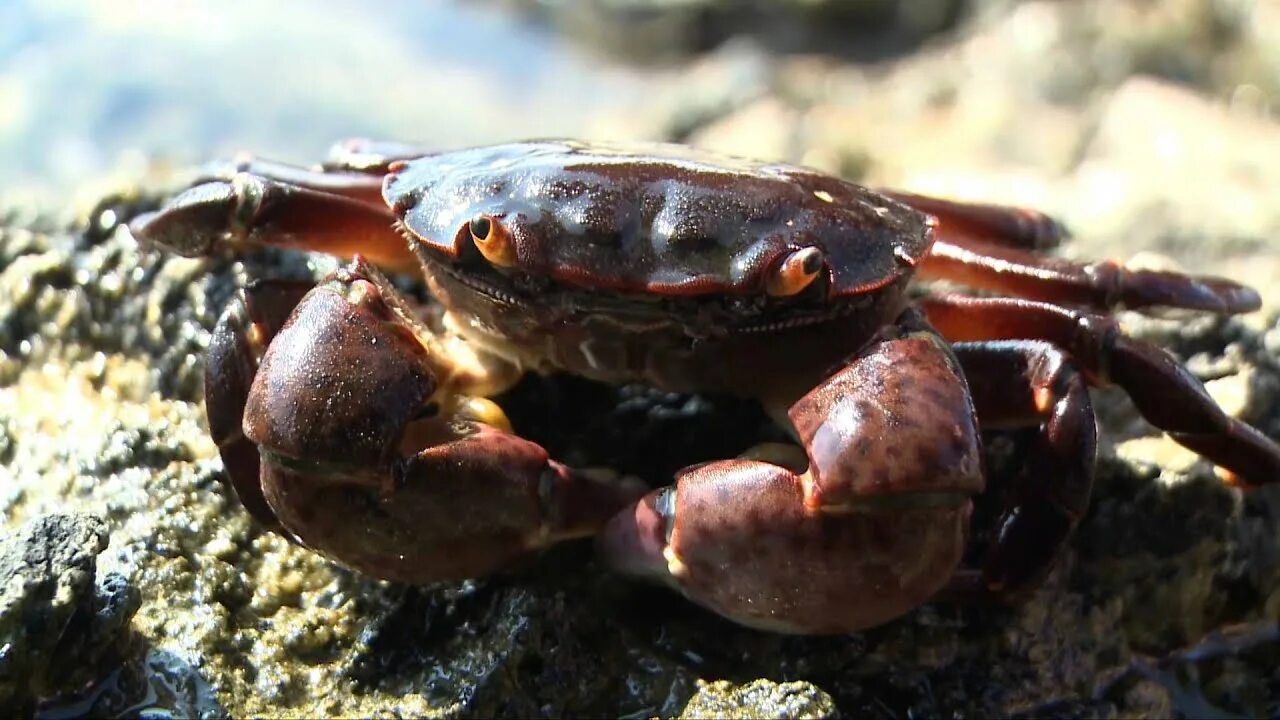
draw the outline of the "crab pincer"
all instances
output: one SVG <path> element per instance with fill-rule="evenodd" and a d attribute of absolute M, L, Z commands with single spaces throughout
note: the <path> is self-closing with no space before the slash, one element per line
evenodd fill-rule
<path fill-rule="evenodd" d="M 586 471 L 575 471 L 549 458 L 543 447 L 511 434 L 501 409 L 473 392 L 489 389 L 502 370 L 450 351 L 452 345 L 425 325 L 389 291 L 385 280 L 359 257 L 304 297 L 262 354 L 243 407 L 245 439 L 257 446 L 261 461 L 258 478 L 232 478 L 238 490 L 255 484 L 278 525 L 305 545 L 365 573 L 412 583 L 462 578 L 498 571 L 525 555 L 563 539 L 593 534 L 607 518 L 644 491 L 640 484 Z"/>
<path fill-rule="evenodd" d="M 790 633 L 847 632 L 880 624 L 927 600 L 946 583 L 964 548 L 972 497 L 983 489 L 977 423 L 958 364 L 945 343 L 910 312 L 894 328 L 792 405 L 787 413 L 808 457 L 807 469 L 742 458 L 697 465 L 678 473 L 675 485 L 655 491 L 609 523 L 598 544 L 604 557 L 620 570 L 661 580 L 716 612 L 744 625 Z"/>

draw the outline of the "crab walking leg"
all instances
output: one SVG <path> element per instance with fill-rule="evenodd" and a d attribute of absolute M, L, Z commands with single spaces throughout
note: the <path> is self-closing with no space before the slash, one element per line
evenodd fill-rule
<path fill-rule="evenodd" d="M 542 447 L 509 433 L 503 412 L 485 396 L 509 386 L 520 374 L 509 364 L 475 355 L 459 338 L 438 334 L 420 322 L 376 272 L 359 258 L 304 298 L 264 352 L 244 406 L 244 436 L 259 448 L 261 493 L 280 525 L 300 543 L 368 575 L 416 583 L 480 576 L 497 571 L 518 558 L 565 538 L 592 534 L 613 514 L 635 500 L 645 489 L 637 483 L 576 471 L 550 459 Z"/>
<path fill-rule="evenodd" d="M 984 241 L 1008 247 L 1030 250 L 1043 250 L 1057 247 L 1068 234 L 1064 226 L 1050 216 L 1037 211 L 1018 207 L 992 204 L 960 202 L 888 189 L 877 188 L 878 192 L 936 218 L 935 237 L 953 244 L 963 244 L 970 241 Z"/>
<path fill-rule="evenodd" d="M 1085 379 L 1072 365 L 1070 356 L 1050 343 L 1035 341 L 999 341 L 955 344 L 953 348 L 967 378 L 979 422 L 984 429 L 1040 426 L 1028 450 L 1026 460 L 1011 488 L 1005 509 L 997 523 L 997 533 L 979 571 L 960 571 L 949 589 L 964 598 L 1015 602 L 1040 583 L 1087 508 L 1094 476 L 1097 444 L 1096 422 Z"/>
<path fill-rule="evenodd" d="M 217 181 L 232 182 L 237 175 L 244 174 L 363 202 L 385 212 L 385 203 L 381 195 L 382 175 L 347 166 L 309 168 L 257 157 L 246 153 L 227 160 L 218 160 L 207 164 L 199 170 L 193 185 Z"/>
<path fill-rule="evenodd" d="M 1255 486 L 1280 480 L 1280 446 L 1258 430 L 1224 413 L 1204 388 L 1178 361 L 1160 348 L 1124 336 L 1113 318 L 1062 308 L 1050 304 L 1010 298 L 977 298 L 954 295 L 929 296 L 919 303 L 937 329 L 951 342 L 1011 339 L 1033 339 L 1051 342 L 1067 351 L 1092 385 L 1116 384 L 1126 391 L 1143 416 L 1173 439 L 1227 470 L 1231 481 Z"/>
<path fill-rule="evenodd" d="M 384 205 L 368 203 L 354 192 L 354 184 L 342 192 L 299 184 L 265 175 L 245 172 L 224 180 L 214 180 L 195 185 L 168 201 L 159 211 L 138 216 L 128 226 L 138 240 L 153 242 L 184 256 L 201 257 L 238 245 L 266 245 L 327 253 L 348 257 L 359 254 L 387 269 L 417 272 L 419 265 L 403 237 L 395 230 L 391 213 Z M 341 176 L 359 185 L 377 180 L 371 176 L 348 174 Z M 296 173 L 309 173 L 314 180 L 332 180 L 336 177 L 295 167 Z"/>
<path fill-rule="evenodd" d="M 799 473 L 777 464 L 744 457 L 685 468 L 671 486 L 655 491 L 613 519 L 597 541 L 602 555 L 615 569 L 665 582 L 697 602 L 744 625 L 787 633 L 844 633 L 884 623 L 927 600 L 951 577 L 963 553 L 971 499 L 983 486 L 976 421 L 963 377 L 947 345 L 909 311 L 896 328 L 878 338 L 846 365 L 792 405 L 788 414 L 808 457 L 809 470 Z"/>
<path fill-rule="evenodd" d="M 1241 313 L 1260 308 L 1260 297 L 1254 290 L 1225 279 L 1170 272 L 1127 269 L 1118 262 L 1110 260 L 1086 265 L 967 237 L 940 234 L 929 252 L 917 267 L 916 277 L 923 279 L 943 279 L 984 290 L 1053 303 L 1104 310 L 1122 306 L 1135 309 L 1155 306 L 1183 308 L 1221 313 Z"/>

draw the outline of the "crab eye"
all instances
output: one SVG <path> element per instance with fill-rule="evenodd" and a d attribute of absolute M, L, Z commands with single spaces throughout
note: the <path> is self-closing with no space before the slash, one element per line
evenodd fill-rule
<path fill-rule="evenodd" d="M 777 297 L 793 296 L 801 292 L 812 283 L 822 269 L 824 260 L 822 251 L 815 247 L 806 247 L 792 253 L 777 266 L 766 281 L 766 291 L 769 295 Z"/>
<path fill-rule="evenodd" d="M 468 230 L 475 247 L 490 263 L 500 267 L 513 267 L 518 263 L 514 244 L 508 230 L 499 222 L 487 215 L 479 215 L 468 222 Z"/>

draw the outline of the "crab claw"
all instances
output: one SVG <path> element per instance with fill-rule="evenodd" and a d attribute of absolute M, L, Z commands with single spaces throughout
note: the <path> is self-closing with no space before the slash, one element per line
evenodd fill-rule
<path fill-rule="evenodd" d="M 982 490 L 977 427 L 964 380 L 947 346 L 929 331 L 913 330 L 874 345 L 791 407 L 789 414 L 808 456 L 809 466 L 803 473 L 776 463 L 740 458 L 694 466 L 679 473 L 673 486 L 655 491 L 612 520 L 598 541 L 604 559 L 621 571 L 662 581 L 717 613 L 750 627 L 789 633 L 845 633 L 881 624 L 926 601 L 948 582 L 960 561 L 971 508 L 970 496 Z"/>
<path fill-rule="evenodd" d="M 443 344 L 409 314 L 376 271 L 359 259 L 304 297 L 263 353 L 243 408 L 244 437 L 259 449 L 261 496 L 271 515 L 292 538 L 340 563 L 370 575 L 407 582 L 428 582 L 477 576 L 503 569 L 520 557 L 566 538 L 593 534 L 613 514 L 644 492 L 640 484 L 573 470 L 550 459 L 543 448 L 483 421 L 503 422 L 496 407 L 461 394 L 454 382 L 468 373 L 452 366 Z"/>

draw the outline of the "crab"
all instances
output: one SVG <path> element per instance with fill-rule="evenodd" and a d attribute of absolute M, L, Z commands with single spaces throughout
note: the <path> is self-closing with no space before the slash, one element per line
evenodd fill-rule
<path fill-rule="evenodd" d="M 1088 387 L 1118 384 L 1152 424 L 1219 466 L 1226 480 L 1248 488 L 1280 479 L 1280 446 L 1254 428 L 1224 413 L 1191 374 L 1160 348 L 1126 336 L 1108 311 L 1162 307 L 1242 314 L 1261 305 L 1255 291 L 1224 279 L 1127 268 L 1114 261 L 1078 264 L 1044 254 L 1066 234 L 1060 224 L 1037 211 L 870 189 L 806 168 L 723 157 L 679 146 L 537 141 L 441 152 L 388 143 L 349 140 L 313 169 L 245 157 L 209 167 L 190 188 L 129 224 L 134 236 L 191 257 L 252 246 L 279 246 L 338 254 L 352 260 L 315 287 L 269 279 L 252 282 L 224 314 L 210 341 L 206 386 L 207 417 L 231 486 L 249 512 L 265 526 L 358 572 L 405 583 L 430 583 L 495 574 L 558 542 L 594 536 L 601 562 L 625 574 L 655 580 L 743 626 L 794 634 L 849 633 L 884 623 L 938 596 L 1017 602 L 1040 584 L 1088 507 L 1098 436 Z M 566 372 L 606 383 L 639 383 L 674 392 L 717 392 L 755 399 L 795 443 L 768 443 L 646 483 L 604 468 L 572 468 L 516 434 L 494 398 L 526 373 Z M 1004 427 L 1035 428 L 1025 462 L 1007 494 L 992 545 L 973 567 L 961 566 L 974 500 L 985 488 L 981 430 Z M 377 269 L 421 273 L 436 304 L 411 303 Z M 983 293 L 920 291 L 917 279 L 950 281 Z"/>

